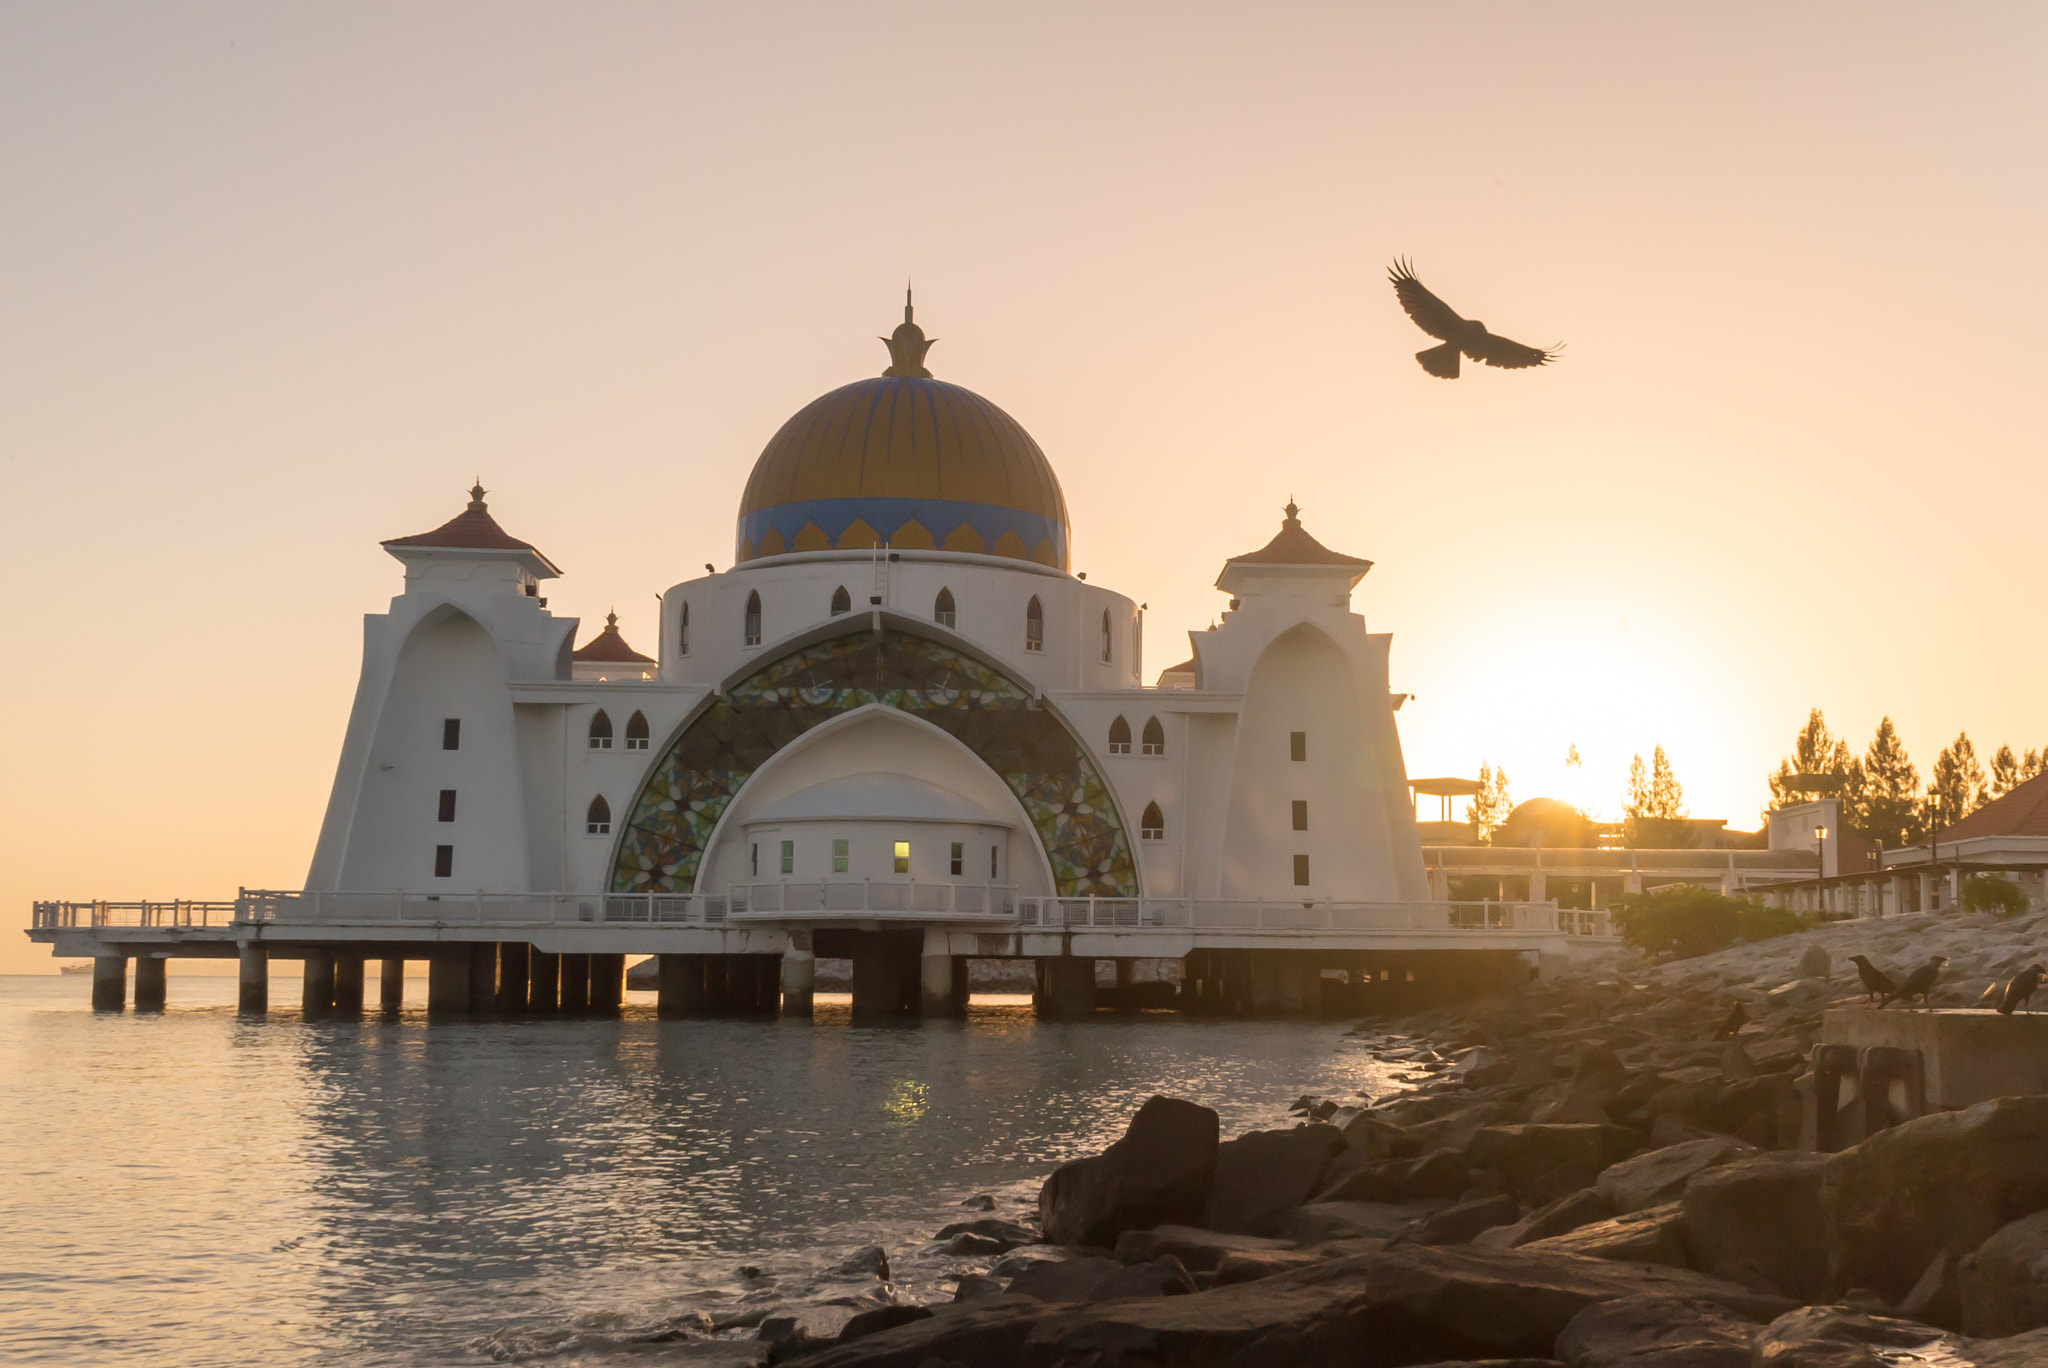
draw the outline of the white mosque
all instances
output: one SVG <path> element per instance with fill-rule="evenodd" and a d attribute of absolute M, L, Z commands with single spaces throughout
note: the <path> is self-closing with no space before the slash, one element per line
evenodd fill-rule
<path fill-rule="evenodd" d="M 1371 633 L 1350 600 L 1371 562 L 1326 549 L 1304 529 L 1292 504 L 1268 545 L 1225 560 L 1215 586 L 1230 598 L 1217 626 L 1190 633 L 1193 658 L 1142 682 L 1139 604 L 1071 574 L 1068 512 L 1054 468 L 1022 425 L 993 403 L 926 370 L 927 340 L 906 305 L 885 372 L 826 393 L 788 419 L 756 460 L 738 514 L 733 568 L 680 581 L 661 595 L 660 638 L 653 657 L 627 646 L 613 620 L 578 649 L 576 620 L 549 614 L 542 585 L 561 573 L 545 553 L 500 528 L 477 487 L 466 509 L 435 530 L 383 543 L 405 567 L 404 587 L 385 612 L 366 616 L 361 677 L 306 889 L 327 892 L 717 894 L 798 912 L 789 888 L 808 888 L 812 907 L 861 908 L 881 894 L 903 908 L 988 915 L 1035 896 L 1415 903 L 1430 899 L 1388 684 L 1389 635 Z"/>

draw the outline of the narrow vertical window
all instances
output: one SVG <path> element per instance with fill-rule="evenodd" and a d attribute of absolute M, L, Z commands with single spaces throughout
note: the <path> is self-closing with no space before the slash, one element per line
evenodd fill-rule
<path fill-rule="evenodd" d="M 793 874 L 794 856 L 794 840 L 781 840 L 780 845 L 780 873 L 785 876 Z"/>
<path fill-rule="evenodd" d="M 850 843 L 848 839 L 839 838 L 832 841 L 832 871 L 836 873 L 846 873 L 849 869 L 849 851 Z"/>
<path fill-rule="evenodd" d="M 435 846 L 434 877 L 439 878 L 452 877 L 452 868 L 453 846 L 446 844 Z"/>
<path fill-rule="evenodd" d="M 1163 727 L 1155 716 L 1147 720 L 1143 730 L 1141 740 L 1142 754 L 1149 756 L 1164 756 L 1166 749 Z"/>
<path fill-rule="evenodd" d="M 893 872 L 900 874 L 906 874 L 910 872 L 910 843 L 906 841 L 896 841 L 893 848 Z"/>
<path fill-rule="evenodd" d="M 1123 716 L 1119 715 L 1113 720 L 1108 733 L 1108 752 L 1113 755 L 1127 755 L 1131 753 L 1132 734 L 1129 724 Z"/>
<path fill-rule="evenodd" d="M 1106 608 L 1102 613 L 1100 627 L 1100 660 L 1106 664 L 1112 662 L 1113 655 L 1111 615 Z"/>
<path fill-rule="evenodd" d="M 460 745 L 461 722 L 459 718 L 446 718 L 443 724 L 442 748 L 449 751 L 458 750 Z"/>
<path fill-rule="evenodd" d="M 1309 856 L 1305 854 L 1296 854 L 1293 858 L 1293 881 L 1296 886 L 1306 886 L 1310 883 L 1309 862 Z"/>
<path fill-rule="evenodd" d="M 588 748 L 592 750 L 608 750 L 612 748 L 613 738 L 613 725 L 605 709 L 598 709 L 589 723 L 587 739 Z"/>
<path fill-rule="evenodd" d="M 587 809 L 586 816 L 586 835 L 608 835 L 611 828 L 611 814 L 607 800 L 602 795 L 594 796 Z"/>
<path fill-rule="evenodd" d="M 935 599 L 933 613 L 935 621 L 940 625 L 950 628 L 955 627 L 957 618 L 955 600 L 949 589 L 942 587 Z"/>
<path fill-rule="evenodd" d="M 438 814 L 437 821 L 450 824 L 455 820 L 457 791 L 453 789 L 443 789 L 439 791 Z"/>
<path fill-rule="evenodd" d="M 849 613 L 852 605 L 848 590 L 843 585 L 836 588 L 831 598 L 829 612 L 832 617 Z"/>
<path fill-rule="evenodd" d="M 964 842 L 952 842 L 950 846 L 949 871 L 952 876 L 962 876 L 964 865 Z"/>
<path fill-rule="evenodd" d="M 1141 817 L 1141 839 L 1151 841 L 1164 840 L 1164 824 L 1163 813 L 1156 802 L 1149 802 Z"/>
<path fill-rule="evenodd" d="M 1290 733 L 1289 745 L 1290 749 L 1290 760 L 1294 762 L 1306 762 L 1306 732 L 1295 731 Z"/>
<path fill-rule="evenodd" d="M 762 610 L 760 597 L 757 591 L 750 591 L 746 605 L 744 623 L 744 644 L 749 647 L 761 645 L 762 637 Z"/>
<path fill-rule="evenodd" d="M 999 877 L 999 847 L 992 844 L 990 848 L 989 871 L 989 877 L 992 882 Z"/>
<path fill-rule="evenodd" d="M 643 712 L 636 710 L 628 720 L 625 730 L 625 749 L 629 751 L 646 751 L 649 747 L 650 728 Z"/>
<path fill-rule="evenodd" d="M 1033 596 L 1027 605 L 1026 620 L 1025 647 L 1027 652 L 1039 652 L 1043 651 L 1044 631 L 1044 617 L 1042 605 L 1038 597 Z"/>
<path fill-rule="evenodd" d="M 1298 831 L 1305 831 L 1309 829 L 1308 822 L 1308 805 L 1306 800 L 1292 800 L 1292 829 Z"/>
<path fill-rule="evenodd" d="M 681 606 L 677 631 L 678 654 L 686 656 L 690 651 L 690 609 L 688 601 L 684 601 Z"/>
<path fill-rule="evenodd" d="M 750 869 L 750 877 L 759 877 L 759 843 L 751 843 L 749 861 Z"/>

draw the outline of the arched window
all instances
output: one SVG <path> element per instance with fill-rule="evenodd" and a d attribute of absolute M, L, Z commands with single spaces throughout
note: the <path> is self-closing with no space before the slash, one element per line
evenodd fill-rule
<path fill-rule="evenodd" d="M 688 655 L 690 648 L 690 612 L 689 605 L 686 600 L 681 607 L 678 628 L 678 655 Z"/>
<path fill-rule="evenodd" d="M 628 720 L 625 730 L 625 749 L 629 751 L 646 751 L 649 747 L 649 726 L 643 712 L 636 710 Z"/>
<path fill-rule="evenodd" d="M 843 585 L 836 588 L 831 599 L 829 613 L 833 616 L 843 615 L 851 611 L 852 604 L 850 594 Z"/>
<path fill-rule="evenodd" d="M 1166 748 L 1163 728 L 1156 716 L 1148 719 L 1143 729 L 1141 739 L 1142 754 L 1148 756 L 1164 756 Z"/>
<path fill-rule="evenodd" d="M 1111 663 L 1113 654 L 1112 649 L 1112 625 L 1109 611 L 1105 609 L 1101 617 L 1100 644 L 1100 658 L 1103 663 Z"/>
<path fill-rule="evenodd" d="M 954 598 L 949 589 L 942 587 L 935 599 L 933 612 L 935 621 L 942 626 L 952 628 L 956 626 L 956 607 Z"/>
<path fill-rule="evenodd" d="M 1113 720 L 1108 732 L 1108 752 L 1113 755 L 1128 755 L 1131 751 L 1132 734 L 1129 724 L 1123 716 L 1119 715 Z"/>
<path fill-rule="evenodd" d="M 608 835 L 611 828 L 611 815 L 608 803 L 601 794 L 591 800 L 586 813 L 586 835 Z"/>
<path fill-rule="evenodd" d="M 591 719 L 588 730 L 588 747 L 592 750 L 607 750 L 612 748 L 613 736 L 613 728 L 611 720 L 605 710 L 599 709 Z"/>
<path fill-rule="evenodd" d="M 1141 815 L 1141 839 L 1148 841 L 1164 840 L 1164 823 L 1163 814 L 1157 802 L 1149 802 Z"/>
<path fill-rule="evenodd" d="M 1025 649 L 1028 652 L 1039 652 L 1043 651 L 1044 633 L 1044 617 L 1042 605 L 1037 597 L 1033 595 L 1027 607 L 1026 618 Z"/>
<path fill-rule="evenodd" d="M 762 636 L 762 612 L 759 592 L 750 591 L 746 606 L 744 624 L 744 644 L 749 647 L 761 645 Z"/>

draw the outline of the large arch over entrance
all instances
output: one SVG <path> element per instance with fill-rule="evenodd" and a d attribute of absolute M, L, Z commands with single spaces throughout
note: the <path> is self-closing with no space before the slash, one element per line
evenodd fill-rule
<path fill-rule="evenodd" d="M 750 776 L 783 747 L 812 728 L 853 709 L 878 704 L 913 713 L 956 738 L 1002 779 L 1026 811 L 1062 896 L 1137 897 L 1140 891 L 1132 849 L 1109 789 L 1084 746 L 1054 713 L 1036 703 L 1031 688 L 954 646 L 901 631 L 860 630 L 804 645 L 758 669 L 713 699 L 694 716 L 656 762 L 635 800 L 619 845 L 609 886 L 619 892 L 690 892 L 717 822 Z"/>

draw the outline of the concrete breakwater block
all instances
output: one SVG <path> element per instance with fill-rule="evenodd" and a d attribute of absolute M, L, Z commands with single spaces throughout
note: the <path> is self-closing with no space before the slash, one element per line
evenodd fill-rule
<path fill-rule="evenodd" d="M 1956 1110 L 1995 1098 L 2048 1093 L 2048 1013 L 2004 1016 L 1991 1009 L 1891 1010 L 1848 1008 L 1825 1012 L 1821 1044 L 1856 1048 L 1889 1047 L 1917 1050 L 1923 1064 L 1926 1102 L 1931 1109 Z"/>

